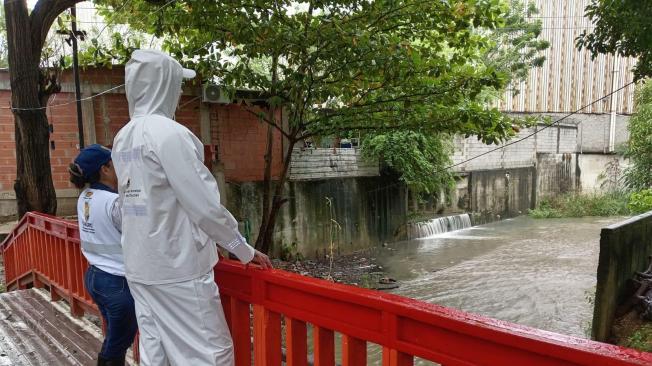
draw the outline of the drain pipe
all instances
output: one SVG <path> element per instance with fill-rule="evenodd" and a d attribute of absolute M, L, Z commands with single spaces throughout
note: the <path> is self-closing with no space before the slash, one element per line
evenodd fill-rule
<path fill-rule="evenodd" d="M 611 108 L 610 123 L 608 152 L 612 154 L 615 150 L 615 144 L 616 122 L 616 111 L 617 93 L 611 95 Z M 613 67 L 612 72 L 612 87 L 611 89 L 612 93 L 616 90 L 618 83 L 617 85 L 619 70 L 619 57 L 616 55 L 614 55 Z"/>

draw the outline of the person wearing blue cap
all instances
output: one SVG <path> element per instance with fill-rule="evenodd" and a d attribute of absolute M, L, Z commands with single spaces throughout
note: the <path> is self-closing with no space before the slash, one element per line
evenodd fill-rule
<path fill-rule="evenodd" d="M 111 150 L 95 143 L 83 149 L 69 167 L 70 181 L 78 188 L 83 190 L 78 200 L 77 211 L 82 252 L 90 264 L 83 279 L 86 289 L 98 307 L 106 323 L 106 336 L 98 356 L 98 365 L 111 366 L 124 365 L 126 352 L 134 340 L 138 328 L 136 318 L 134 301 L 125 276 L 125 269 L 121 243 L 121 217 L 119 197 L 117 193 L 117 178 L 111 158 Z"/>

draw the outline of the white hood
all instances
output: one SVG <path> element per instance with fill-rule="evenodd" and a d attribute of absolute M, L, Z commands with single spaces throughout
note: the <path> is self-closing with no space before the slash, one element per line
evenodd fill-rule
<path fill-rule="evenodd" d="M 218 259 L 215 242 L 235 255 L 244 263 L 251 261 L 255 252 L 238 231 L 238 222 L 220 203 L 219 190 L 214 177 L 204 164 L 204 147 L 201 141 L 184 126 L 171 119 L 178 103 L 183 77 L 194 77 L 194 72 L 183 69 L 177 61 L 159 51 L 139 50 L 134 52 L 125 70 L 126 87 L 131 119 L 115 136 L 112 152 L 112 158 L 118 179 L 118 188 L 122 205 L 122 246 L 125 264 L 125 275 L 129 281 L 147 284 L 157 284 L 181 282 L 201 277 L 212 270 Z"/>
<path fill-rule="evenodd" d="M 193 70 L 185 69 L 174 59 L 165 53 L 154 50 L 135 50 L 125 69 L 125 84 L 126 94 L 129 106 L 129 114 L 132 119 L 148 115 L 159 115 L 169 118 L 173 118 L 181 93 L 182 82 L 184 78 L 192 78 L 196 75 Z"/>

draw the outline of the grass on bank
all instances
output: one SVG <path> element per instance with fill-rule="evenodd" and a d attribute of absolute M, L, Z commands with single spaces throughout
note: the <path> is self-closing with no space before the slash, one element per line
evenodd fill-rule
<path fill-rule="evenodd" d="M 627 347 L 636 349 L 641 351 L 648 352 L 652 352 L 652 324 L 648 323 L 644 324 L 630 335 L 627 339 L 624 345 Z"/>
<path fill-rule="evenodd" d="M 634 213 L 629 206 L 630 194 L 622 192 L 612 192 L 614 193 L 579 194 L 575 193 L 563 195 L 559 197 L 543 200 L 536 209 L 529 210 L 529 215 L 534 218 L 556 218 L 573 217 L 596 216 L 626 216 Z"/>

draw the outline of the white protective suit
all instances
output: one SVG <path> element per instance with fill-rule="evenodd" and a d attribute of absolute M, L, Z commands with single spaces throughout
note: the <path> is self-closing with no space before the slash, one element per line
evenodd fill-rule
<path fill-rule="evenodd" d="M 180 96 L 183 77 L 194 72 L 182 68 L 178 62 L 166 54 L 151 50 L 136 50 L 125 68 L 126 91 L 131 120 L 115 137 L 112 156 L 118 179 L 119 193 L 123 200 L 122 243 L 124 253 L 126 274 L 135 301 L 140 333 L 140 347 L 142 365 L 233 365 L 232 344 L 219 299 L 219 293 L 213 279 L 213 268 L 217 261 L 215 242 L 233 253 L 244 263 L 251 261 L 255 250 L 248 245 L 237 229 L 237 221 L 220 203 L 217 183 L 211 173 L 203 164 L 203 144 L 187 128 L 172 120 Z"/>

